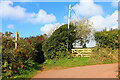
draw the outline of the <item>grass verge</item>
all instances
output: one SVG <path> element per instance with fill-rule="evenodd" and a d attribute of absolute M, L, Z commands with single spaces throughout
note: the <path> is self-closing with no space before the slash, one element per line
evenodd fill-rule
<path fill-rule="evenodd" d="M 87 57 L 73 57 L 69 59 L 67 58 L 55 59 L 51 60 L 47 60 L 42 64 L 35 64 L 37 65 L 30 70 L 25 70 L 24 73 L 19 75 L 19 74 L 12 77 L 15 78 L 29 78 L 29 79 L 33 77 L 37 72 L 38 71 L 44 71 L 53 69 L 57 70 L 55 69 L 64 69 L 74 67 L 84 66 L 89 65 L 104 64 L 110 64 L 110 62 L 106 62 L 108 61 L 101 63 L 99 63 L 92 60 L 91 58 Z M 114 63 L 116 62 L 111 62 Z"/>
<path fill-rule="evenodd" d="M 93 65 L 100 64 L 102 63 L 96 63 L 90 60 L 92 59 L 88 57 L 74 57 L 69 59 L 65 58 L 64 58 L 56 60 L 57 59 L 52 60 L 48 60 L 45 62 L 44 62 L 43 66 L 44 70 L 55 69 L 63 69 L 73 67 L 84 66 L 89 65 Z M 107 64 L 106 62 L 105 64 Z"/>

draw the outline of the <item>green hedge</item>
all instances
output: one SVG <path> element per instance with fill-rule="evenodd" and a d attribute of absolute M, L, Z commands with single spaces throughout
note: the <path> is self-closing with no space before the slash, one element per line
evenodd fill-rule
<path fill-rule="evenodd" d="M 69 50 L 73 47 L 72 44 L 74 42 L 75 38 L 75 30 L 74 32 L 75 26 L 71 25 L 70 24 L 69 34 L 68 31 L 68 25 L 66 24 L 61 26 L 59 27 L 61 28 L 59 28 L 53 32 L 53 33 L 48 39 L 47 38 L 43 44 L 43 47 L 44 55 L 46 59 L 61 58 L 66 56 L 69 55 L 68 48 L 67 44 L 69 43 Z"/>
<path fill-rule="evenodd" d="M 119 44 L 118 43 L 118 36 L 119 32 L 118 34 L 118 29 L 112 29 L 109 31 L 108 31 L 105 29 L 102 31 L 95 32 L 94 37 L 95 37 L 95 41 L 98 42 L 96 43 L 100 45 L 100 47 L 107 47 L 118 48 Z"/>
<path fill-rule="evenodd" d="M 35 54 L 37 55 L 34 56 L 34 60 L 39 63 L 45 62 L 44 61 L 44 57 L 42 49 L 42 44 L 44 41 L 44 37 L 46 36 L 40 35 L 42 36 L 30 37 L 25 39 L 27 43 L 30 43 L 31 45 L 37 52 Z"/>
<path fill-rule="evenodd" d="M 42 49 L 41 50 L 41 45 L 44 40 L 44 38 L 43 37 L 39 36 L 28 39 L 27 40 L 22 38 L 19 38 L 17 44 L 18 42 L 18 46 L 16 50 L 15 48 L 15 44 L 14 40 L 15 38 L 11 36 L 11 32 L 8 33 L 7 31 L 4 35 L 3 33 L 2 40 L 2 77 L 3 79 L 6 78 L 14 77 L 16 75 L 29 74 L 26 72 L 34 70 L 36 68 L 38 59 L 41 61 L 41 58 L 37 57 L 39 55 L 40 57 L 44 57 L 38 54 L 42 54 L 44 53 L 40 53 Z M 34 44 L 32 43 L 37 42 Z M 42 38 L 42 40 L 40 39 Z"/>

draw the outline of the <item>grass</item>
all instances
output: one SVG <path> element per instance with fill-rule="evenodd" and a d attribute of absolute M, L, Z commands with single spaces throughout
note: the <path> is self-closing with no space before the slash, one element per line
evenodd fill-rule
<path fill-rule="evenodd" d="M 44 68 L 44 70 L 55 69 L 63 69 L 73 67 L 83 66 L 90 65 L 104 64 L 109 64 L 118 62 L 115 60 L 109 61 L 107 60 L 102 62 L 98 62 L 95 60 L 91 58 L 87 57 L 74 57 L 69 59 L 67 58 L 62 58 L 57 60 L 55 59 L 51 60 L 47 60 L 47 61 L 43 63 L 45 64 L 42 64 Z"/>
<path fill-rule="evenodd" d="M 44 71 L 52 69 L 64 69 L 68 68 L 81 66 L 92 65 L 100 64 L 101 63 L 97 63 L 90 60 L 92 59 L 88 57 L 74 57 L 69 59 L 67 58 L 55 59 L 51 60 L 47 60 L 42 64 L 36 64 L 35 68 L 34 66 L 33 68 L 30 72 L 30 70 L 25 70 L 26 73 L 20 75 L 16 75 L 12 77 L 14 78 L 25 78 L 25 80 L 29 80 L 31 78 L 35 75 L 36 75 L 38 71 Z M 109 63 L 104 63 L 107 64 Z"/>
<path fill-rule="evenodd" d="M 16 75 L 12 77 L 14 78 L 30 78 L 34 76 L 37 72 L 38 70 L 42 70 L 42 65 L 41 65 L 37 63 L 36 63 L 34 67 L 31 68 L 31 70 L 24 70 L 24 73 L 20 75 Z"/>
<path fill-rule="evenodd" d="M 36 64 L 36 67 L 33 67 L 32 71 L 28 70 L 25 70 L 26 73 L 18 75 L 16 75 L 12 78 L 29 78 L 29 79 L 33 77 L 35 74 L 36 76 L 37 71 L 41 71 L 53 69 L 62 69 L 74 67 L 83 66 L 92 65 L 101 64 L 105 64 L 116 63 L 116 60 L 112 59 L 108 57 L 102 57 L 106 54 L 104 53 L 102 53 L 106 51 L 103 50 L 103 52 L 102 51 L 101 49 L 101 51 L 96 53 L 96 54 L 93 55 L 95 55 L 92 59 L 88 57 L 73 57 L 68 59 L 68 58 L 55 59 L 51 60 L 47 60 L 42 64 Z M 100 54 L 99 56 L 98 54 L 99 52 Z M 107 51 L 106 53 L 108 53 Z M 100 63 L 99 61 L 100 59 Z M 96 59 L 93 59 L 94 58 Z"/>
<path fill-rule="evenodd" d="M 48 60 L 42 64 L 36 64 L 36 66 L 30 69 L 33 69 L 31 70 L 24 70 L 24 73 L 20 74 L 17 74 L 12 77 L 13 78 L 25 78 L 25 80 L 29 80 L 31 78 L 39 71 L 53 69 L 62 69 L 67 68 L 81 66 L 90 65 L 92 64 L 88 62 L 90 58 L 86 57 L 80 57 L 82 58 L 78 57 L 74 57 L 76 58 L 69 58 L 71 59 L 65 58 L 58 59 Z M 2 79 L 5 80 L 7 79 Z"/>
<path fill-rule="evenodd" d="M 47 60 L 43 65 L 46 70 L 51 69 L 55 69 L 53 68 L 57 69 L 60 69 L 74 67 L 83 66 L 88 65 L 92 65 L 96 63 L 91 63 L 89 62 L 90 58 L 88 57 L 75 57 L 73 58 L 69 58 L 71 59 L 64 58 L 57 60 L 53 59 L 55 60 Z M 56 68 L 57 67 L 59 68 Z"/>
<path fill-rule="evenodd" d="M 18 74 L 12 77 L 15 78 L 28 78 L 33 77 L 33 74 L 34 76 L 37 72 L 37 70 L 35 69 L 31 70 L 33 71 L 25 70 L 26 72 L 26 74 L 24 74 L 18 75 Z"/>

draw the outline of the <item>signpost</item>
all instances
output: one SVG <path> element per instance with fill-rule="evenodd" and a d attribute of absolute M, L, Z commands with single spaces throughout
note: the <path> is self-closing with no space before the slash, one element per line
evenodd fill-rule
<path fill-rule="evenodd" d="M 17 44 L 18 36 L 18 32 L 16 30 L 15 42 L 15 49 L 17 49 Z"/>

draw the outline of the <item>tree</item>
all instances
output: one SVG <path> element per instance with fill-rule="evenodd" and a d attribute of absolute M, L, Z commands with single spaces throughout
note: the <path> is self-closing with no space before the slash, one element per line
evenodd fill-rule
<path fill-rule="evenodd" d="M 92 26 L 92 24 L 89 19 L 83 18 L 78 21 L 71 22 L 76 26 L 75 32 L 76 30 L 76 41 L 81 44 L 79 45 L 82 46 L 84 49 L 86 47 L 86 43 L 89 43 L 90 39 L 92 35 L 91 34 L 94 30 Z"/>
<path fill-rule="evenodd" d="M 72 43 L 74 42 L 75 38 L 75 30 L 74 32 L 75 27 L 75 25 L 74 27 L 71 23 L 70 28 L 68 33 L 68 25 L 66 24 L 61 26 L 56 30 L 55 30 L 49 38 L 47 38 L 43 44 L 43 49 L 45 58 L 48 59 L 58 58 L 67 56 L 68 54 L 67 55 L 68 48 L 67 44 L 69 43 L 69 51 L 72 47 Z"/>

